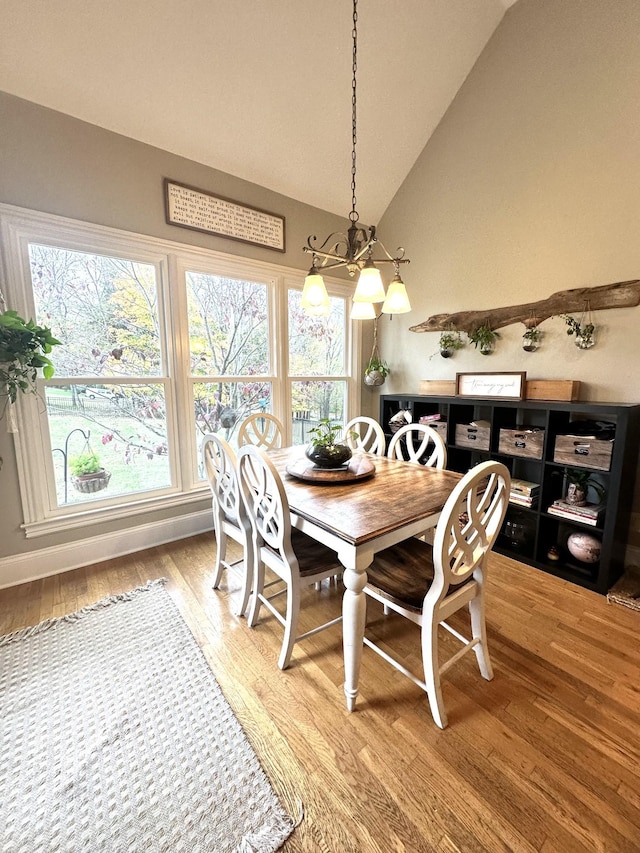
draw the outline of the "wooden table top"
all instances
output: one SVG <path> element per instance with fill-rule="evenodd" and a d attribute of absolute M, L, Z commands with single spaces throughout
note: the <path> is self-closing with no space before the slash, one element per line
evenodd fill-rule
<path fill-rule="evenodd" d="M 365 479 L 342 483 L 324 483 L 320 485 L 296 478 L 287 473 L 286 467 L 305 453 L 302 445 L 268 452 L 284 483 L 291 511 L 335 534 L 350 544 L 359 545 L 409 523 L 425 518 L 441 511 L 449 495 L 461 477 L 457 472 L 441 471 L 418 464 L 374 456 L 366 456 L 375 464 L 375 474 Z"/>

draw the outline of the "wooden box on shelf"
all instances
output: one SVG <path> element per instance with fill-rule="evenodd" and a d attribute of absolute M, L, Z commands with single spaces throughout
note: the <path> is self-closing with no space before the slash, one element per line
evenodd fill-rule
<path fill-rule="evenodd" d="M 477 450 L 488 451 L 490 446 L 490 426 L 477 426 L 473 424 L 456 424 L 455 429 L 455 445 L 462 447 L 471 448 Z"/>
<path fill-rule="evenodd" d="M 614 439 L 603 440 L 577 435 L 556 435 L 553 461 L 576 467 L 586 467 L 605 471 L 609 471 L 611 467 L 611 461 L 614 443 Z"/>
<path fill-rule="evenodd" d="M 504 454 L 534 459 L 542 459 L 544 438 L 545 433 L 544 430 L 536 428 L 520 427 L 521 428 L 509 429 L 501 428 L 499 431 L 499 453 Z"/>

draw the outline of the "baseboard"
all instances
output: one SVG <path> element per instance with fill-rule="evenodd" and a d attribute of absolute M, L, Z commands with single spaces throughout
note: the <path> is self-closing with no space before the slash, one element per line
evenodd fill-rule
<path fill-rule="evenodd" d="M 32 551 L 0 559 L 0 589 L 35 580 L 78 568 L 191 536 L 213 529 L 211 510 L 207 509 L 182 516 L 144 524 L 128 529 L 76 541 L 66 544 Z"/>

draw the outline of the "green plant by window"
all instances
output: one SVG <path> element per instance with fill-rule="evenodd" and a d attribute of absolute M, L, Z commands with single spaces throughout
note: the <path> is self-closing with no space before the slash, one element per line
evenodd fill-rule
<path fill-rule="evenodd" d="M 367 364 L 365 370 L 365 374 L 376 372 L 380 373 L 384 379 L 389 375 L 390 371 L 388 364 L 377 355 L 372 355 Z"/>
<path fill-rule="evenodd" d="M 338 423 L 333 425 L 328 417 L 320 420 L 316 428 L 309 429 L 307 434 L 311 445 L 314 447 L 333 447 L 337 442 L 338 437 L 342 432 L 342 425 Z M 350 431 L 350 435 L 355 439 L 358 434 L 354 431 Z"/>
<path fill-rule="evenodd" d="M 72 475 L 77 476 L 96 473 L 100 472 L 102 468 L 99 458 L 94 452 L 85 452 L 69 460 L 69 468 Z"/>
<path fill-rule="evenodd" d="M 48 356 L 54 346 L 62 343 L 52 336 L 50 328 L 37 325 L 33 320 L 25 320 L 12 310 L 7 310 L 0 314 L 0 395 L 8 398 L 11 403 L 15 403 L 19 393 L 35 393 L 38 372 L 40 368 L 45 379 L 51 378 L 54 373 L 54 367 Z"/>

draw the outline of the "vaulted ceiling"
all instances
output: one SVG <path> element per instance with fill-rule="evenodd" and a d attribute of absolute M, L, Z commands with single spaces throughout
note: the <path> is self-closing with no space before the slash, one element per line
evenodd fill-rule
<path fill-rule="evenodd" d="M 348 0 L 100 0 L 0 0 L 0 89 L 4 91 L 199 162 L 346 217 L 351 205 L 351 121 L 352 3 Z M 374 224 L 379 220 L 513 0 L 360 0 L 358 7 L 358 95 L 357 194 L 361 221 Z"/>

